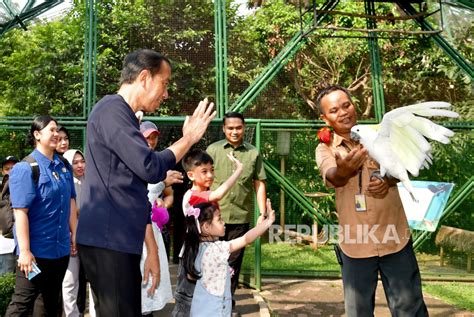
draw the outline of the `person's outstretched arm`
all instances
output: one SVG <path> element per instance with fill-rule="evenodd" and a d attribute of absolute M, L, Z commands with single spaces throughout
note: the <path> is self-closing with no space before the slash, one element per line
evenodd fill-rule
<path fill-rule="evenodd" d="M 182 158 L 189 150 L 191 146 L 198 142 L 206 131 L 209 124 L 212 121 L 216 115 L 216 111 L 213 111 L 214 106 L 213 102 L 209 104 L 207 98 L 206 98 L 200 102 L 198 106 L 195 110 L 192 116 L 187 116 L 182 129 L 183 134 L 182 138 L 167 148 L 172 151 L 175 156 L 177 162 L 179 162 Z"/>
<path fill-rule="evenodd" d="M 257 204 L 260 212 L 260 216 L 266 216 L 266 202 L 267 198 L 266 193 L 266 184 L 264 180 L 254 180 L 254 188 L 255 188 Z"/>
<path fill-rule="evenodd" d="M 227 193 L 233 185 L 234 185 L 241 174 L 243 170 L 243 164 L 235 158 L 232 152 L 227 155 L 227 156 L 235 165 L 235 170 L 233 174 L 223 183 L 215 190 L 210 193 L 209 197 L 209 201 L 213 202 L 221 200 Z"/>
<path fill-rule="evenodd" d="M 334 186 L 339 187 L 346 185 L 349 179 L 354 176 L 367 159 L 368 153 L 366 149 L 357 147 L 351 150 L 346 157 L 342 158 L 338 152 L 335 152 L 335 160 L 337 167 L 330 168 L 326 173 L 326 179 L 330 181 Z"/>
<path fill-rule="evenodd" d="M 148 295 L 152 295 L 159 284 L 160 278 L 160 263 L 158 253 L 158 247 L 156 241 L 154 237 L 153 229 L 151 224 L 147 224 L 145 234 L 145 238 L 144 242 L 147 249 L 147 256 L 144 265 L 143 282 L 148 284 L 149 274 L 152 278 L 152 283 L 150 287 L 147 291 Z"/>
<path fill-rule="evenodd" d="M 266 209 L 268 217 L 264 219 L 259 219 L 264 218 L 261 214 L 258 221 L 256 227 L 253 228 L 241 237 L 234 239 L 230 241 L 230 251 L 231 253 L 235 251 L 243 248 L 254 241 L 260 236 L 268 230 L 268 229 L 273 223 L 275 219 L 275 212 L 272 208 L 271 203 L 268 198 L 266 204 Z"/>

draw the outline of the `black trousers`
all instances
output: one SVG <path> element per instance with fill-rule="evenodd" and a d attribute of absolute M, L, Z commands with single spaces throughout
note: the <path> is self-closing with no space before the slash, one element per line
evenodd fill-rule
<path fill-rule="evenodd" d="M 34 307 L 33 316 L 48 316 L 55 317 L 59 308 L 59 298 L 62 288 L 62 284 L 69 260 L 69 256 L 56 259 L 50 259 L 36 258 L 37 265 L 42 272 L 29 281 L 23 271 L 17 270 L 14 294 L 5 314 L 5 316 L 10 316 L 14 317 L 21 316 L 29 316 Z M 34 305 L 36 298 L 41 294 L 42 300 L 42 305 Z"/>
<path fill-rule="evenodd" d="M 352 258 L 347 256 L 339 249 L 342 261 L 341 268 L 344 288 L 345 308 L 348 317 L 359 316 L 364 317 L 373 316 L 375 303 L 375 295 L 378 279 L 379 272 L 392 316 L 403 317 L 413 317 L 428 316 L 428 312 L 422 294 L 420 273 L 416 258 L 410 241 L 402 250 L 396 253 L 380 257 L 360 258 Z"/>
<path fill-rule="evenodd" d="M 166 251 L 167 257 L 169 260 L 170 254 L 170 250 L 171 240 L 170 233 L 168 229 L 168 227 L 165 223 L 163 226 L 161 231 L 164 244 Z"/>
<path fill-rule="evenodd" d="M 86 292 L 87 286 L 87 282 L 84 270 L 84 269 L 81 264 L 80 266 L 79 275 L 79 286 L 77 299 L 77 303 L 78 309 L 80 313 L 84 313 L 85 312 L 86 302 L 86 296 L 87 298 Z"/>
<path fill-rule="evenodd" d="M 141 282 L 140 261 L 141 255 L 125 253 L 102 248 L 82 245 L 78 244 L 78 253 L 87 278 L 96 297 L 95 306 L 96 312 L 98 317 L 141 316 Z"/>
<path fill-rule="evenodd" d="M 86 300 L 86 292 L 87 282 L 84 271 L 82 265 L 80 265 L 79 276 L 79 286 L 76 304 L 80 313 L 84 314 L 85 310 Z M 35 301 L 34 310 L 37 311 L 44 311 L 44 305 L 42 295 L 41 297 L 41 293 Z M 58 300 L 58 306 L 57 317 L 62 317 L 64 309 L 63 308 L 64 303 L 62 297 L 61 291 Z"/>
<path fill-rule="evenodd" d="M 231 279 L 231 292 L 233 297 L 238 285 L 239 276 L 244 255 L 245 247 L 239 250 L 232 253 L 229 258 L 229 265 L 233 268 L 234 274 Z M 225 236 L 221 240 L 229 241 L 240 237 L 244 235 L 249 229 L 249 222 L 244 224 L 225 224 L 226 229 Z"/>

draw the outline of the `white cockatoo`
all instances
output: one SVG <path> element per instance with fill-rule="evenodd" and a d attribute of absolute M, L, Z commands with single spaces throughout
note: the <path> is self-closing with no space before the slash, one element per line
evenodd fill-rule
<path fill-rule="evenodd" d="M 355 125 L 351 130 L 351 138 L 358 140 L 367 150 L 370 156 L 380 164 L 380 176 L 388 175 L 400 180 L 411 196 L 414 201 L 416 201 L 407 171 L 414 176 L 418 176 L 420 169 L 429 167 L 432 162 L 431 146 L 426 138 L 438 141 L 445 144 L 449 143 L 449 137 L 453 136 L 454 132 L 435 123 L 423 117 L 441 116 L 455 118 L 459 116 L 456 112 L 447 110 L 451 105 L 445 102 L 424 102 L 418 104 L 397 108 L 385 114 L 380 124 L 374 125 Z"/>

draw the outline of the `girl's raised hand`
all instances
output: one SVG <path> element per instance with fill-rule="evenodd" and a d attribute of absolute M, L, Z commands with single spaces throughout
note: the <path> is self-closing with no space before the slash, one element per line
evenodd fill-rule
<path fill-rule="evenodd" d="M 272 207 L 271 202 L 269 198 L 267 198 L 266 203 L 266 209 L 267 217 L 265 220 L 265 221 L 269 228 L 274 222 L 275 220 L 275 212 Z"/>

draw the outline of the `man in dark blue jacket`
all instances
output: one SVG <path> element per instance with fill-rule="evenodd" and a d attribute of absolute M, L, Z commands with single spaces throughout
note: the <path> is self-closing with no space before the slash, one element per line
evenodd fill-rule
<path fill-rule="evenodd" d="M 168 148 L 160 152 L 156 152 L 150 149 L 139 129 L 139 122 L 135 116 L 135 112 L 140 111 L 151 113 L 157 109 L 162 101 L 168 97 L 167 87 L 171 76 L 171 66 L 168 59 L 153 51 L 144 49 L 133 52 L 125 57 L 118 94 L 107 95 L 96 104 L 88 119 L 87 133 L 86 159 L 88 163 L 82 195 L 81 217 L 77 232 L 77 240 L 80 257 L 97 299 L 95 303 L 98 316 L 141 316 L 141 274 L 139 266 L 144 239 L 148 253 L 145 263 L 144 281 L 148 279 L 150 273 L 153 282 L 150 290 L 151 294 L 159 281 L 159 264 L 157 248 L 150 223 L 147 193 L 147 183 L 157 183 L 165 178 L 167 170 L 172 169 L 193 144 L 201 138 L 210 122 L 215 116 L 212 103 L 208 106 L 207 100 L 201 101 L 192 116 L 188 117 L 183 126 L 183 137 Z"/>

